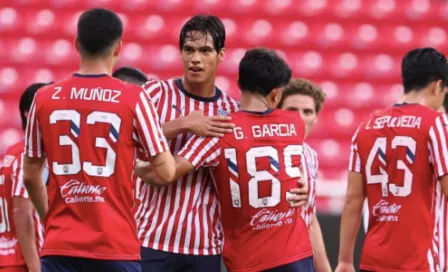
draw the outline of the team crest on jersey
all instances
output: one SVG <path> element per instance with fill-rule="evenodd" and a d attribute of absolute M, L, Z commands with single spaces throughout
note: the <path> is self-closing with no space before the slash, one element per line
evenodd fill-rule
<path fill-rule="evenodd" d="M 3 166 L 8 167 L 10 167 L 13 162 L 15 159 L 15 157 L 10 155 L 6 155 L 3 160 Z"/>
<path fill-rule="evenodd" d="M 220 109 L 218 109 L 218 115 L 222 116 L 226 116 L 230 114 L 230 113 L 224 110 Z"/>
<path fill-rule="evenodd" d="M 97 174 L 101 176 L 103 172 L 103 169 L 100 167 L 98 167 L 97 172 Z"/>
<path fill-rule="evenodd" d="M 66 165 L 64 166 L 63 167 L 63 171 L 64 173 L 68 173 L 69 169 L 67 165 Z"/>

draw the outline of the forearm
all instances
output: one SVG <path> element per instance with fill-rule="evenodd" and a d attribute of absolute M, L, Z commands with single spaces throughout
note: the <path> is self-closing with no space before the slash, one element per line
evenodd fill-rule
<path fill-rule="evenodd" d="M 35 181 L 24 178 L 24 182 L 31 201 L 32 201 L 33 205 L 38 213 L 41 220 L 44 221 L 46 217 L 48 209 L 48 200 L 47 191 L 45 186 L 41 178 Z"/>
<path fill-rule="evenodd" d="M 14 209 L 13 216 L 14 216 L 15 228 L 19 244 L 28 269 L 33 270 L 37 269 L 40 265 L 40 261 L 37 247 L 36 242 L 35 229 L 32 212 L 28 211 L 29 212 L 18 209 Z"/>
<path fill-rule="evenodd" d="M 340 236 L 339 262 L 349 263 L 352 264 L 353 262 L 353 257 L 356 238 L 358 233 L 361 221 L 361 216 L 364 198 L 359 197 L 355 198 L 346 198 L 342 214 Z"/>
<path fill-rule="evenodd" d="M 325 246 L 321 229 L 316 214 L 314 214 L 311 222 L 310 231 L 310 237 L 313 249 L 315 253 L 314 258 L 314 265 L 317 272 L 331 272 L 331 268 L 326 252 Z"/>
<path fill-rule="evenodd" d="M 178 135 L 182 133 L 187 132 L 188 127 L 187 129 L 185 118 L 181 117 L 162 124 L 162 129 L 165 136 L 167 140 L 170 140 L 174 138 Z"/>

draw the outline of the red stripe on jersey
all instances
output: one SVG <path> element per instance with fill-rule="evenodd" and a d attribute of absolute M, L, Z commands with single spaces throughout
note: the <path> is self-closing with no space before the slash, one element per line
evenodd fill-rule
<path fill-rule="evenodd" d="M 306 223 L 309 229 L 311 223 L 312 217 L 315 212 L 316 208 L 316 179 L 318 171 L 318 166 L 317 153 L 306 143 L 303 145 L 304 149 L 304 158 L 308 171 L 307 182 L 308 190 L 309 197 L 308 195 L 308 200 L 303 210 L 302 216 Z"/>
<path fill-rule="evenodd" d="M 0 249 L 2 249 L 2 254 L 0 254 L 0 263 L 5 267 L 9 267 L 20 266 L 25 264 L 17 238 L 16 227 L 14 223 L 13 216 L 14 205 L 13 204 L 13 198 L 18 197 L 29 198 L 23 183 L 23 169 L 22 165 L 24 153 L 24 142 L 21 141 L 8 148 L 4 159 L 4 163 L 0 168 L 0 177 L 2 178 L 2 182 L 0 182 L 0 203 L 3 207 L 3 214 L 0 210 L 0 214 L 3 218 L 2 225 L 5 227 L 2 232 L 0 242 Z M 34 216 L 34 221 L 37 250 L 40 251 L 43 239 L 43 229 L 38 217 Z M 38 214 L 34 212 L 36 216 Z"/>
<path fill-rule="evenodd" d="M 14 162 L 12 166 L 12 173 L 11 177 L 13 186 L 12 194 L 13 198 L 15 196 L 23 197 L 24 198 L 28 198 L 28 194 L 23 183 L 23 169 L 22 165 L 23 161 L 23 154 L 16 156 L 16 160 Z"/>
<path fill-rule="evenodd" d="M 444 175 L 448 174 L 448 144 L 447 146 L 448 135 L 447 130 L 448 128 L 446 124 L 448 124 L 447 116 L 444 114 L 436 118 L 435 125 L 430 129 L 434 131 L 435 137 L 430 133 L 430 138 L 433 142 L 432 141 L 433 150 L 435 153 L 435 163 L 436 173 L 438 173 L 438 177 L 444 176 Z"/>
<path fill-rule="evenodd" d="M 163 191 L 157 188 L 153 188 L 149 185 L 143 185 L 141 190 L 148 190 L 148 195 L 144 197 L 136 211 L 136 215 L 139 237 L 143 246 L 165 251 L 187 254 L 208 255 L 220 254 L 221 236 L 218 226 L 220 222 L 217 202 L 215 193 L 213 189 L 209 170 L 202 168 L 183 177 Z M 205 115 L 214 115 L 233 112 L 238 109 L 238 104 L 232 99 L 223 93 L 217 100 L 207 99 L 203 101 L 195 99 L 180 89 L 175 79 L 165 81 L 150 80 L 144 87 L 152 99 L 160 118 L 161 124 L 178 118 L 187 116 L 193 111 L 202 110 Z M 188 133 L 182 133 L 168 142 L 172 153 L 177 153 L 192 135 Z M 157 228 L 153 225 L 160 224 Z"/>
<path fill-rule="evenodd" d="M 42 155 L 42 142 L 39 125 L 37 118 L 36 102 L 38 95 L 36 94 L 31 107 L 27 125 L 25 141 L 25 151 L 27 156 L 32 158 L 41 157 Z"/>
<path fill-rule="evenodd" d="M 151 102 L 150 101 L 148 95 L 143 92 L 141 92 L 135 108 L 137 116 L 137 128 L 138 134 L 141 140 L 140 142 L 148 155 L 154 156 L 168 150 L 167 144 L 160 127 L 160 122 Z"/>
<path fill-rule="evenodd" d="M 359 156 L 357 144 L 357 137 L 359 130 L 359 128 L 358 128 L 352 138 L 351 150 L 349 164 L 349 171 L 357 172 L 361 172 L 360 158 Z"/>

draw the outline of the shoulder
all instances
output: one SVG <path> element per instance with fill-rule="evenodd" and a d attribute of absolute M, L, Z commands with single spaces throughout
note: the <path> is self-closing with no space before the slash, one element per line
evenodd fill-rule
<path fill-rule="evenodd" d="M 169 89 L 176 89 L 176 82 L 177 78 L 173 78 L 166 80 L 160 80 L 155 78 L 151 78 L 142 86 L 145 91 L 149 93 L 154 92 L 161 91 Z"/>

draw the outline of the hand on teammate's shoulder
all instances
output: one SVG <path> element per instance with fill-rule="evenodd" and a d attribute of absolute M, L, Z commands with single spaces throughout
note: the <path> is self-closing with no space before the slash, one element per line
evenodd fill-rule
<path fill-rule="evenodd" d="M 203 137 L 209 136 L 210 137 L 223 137 L 225 133 L 231 133 L 235 125 L 229 122 L 232 118 L 229 116 L 205 116 L 202 111 L 193 111 L 185 118 L 187 130 L 195 135 Z"/>

